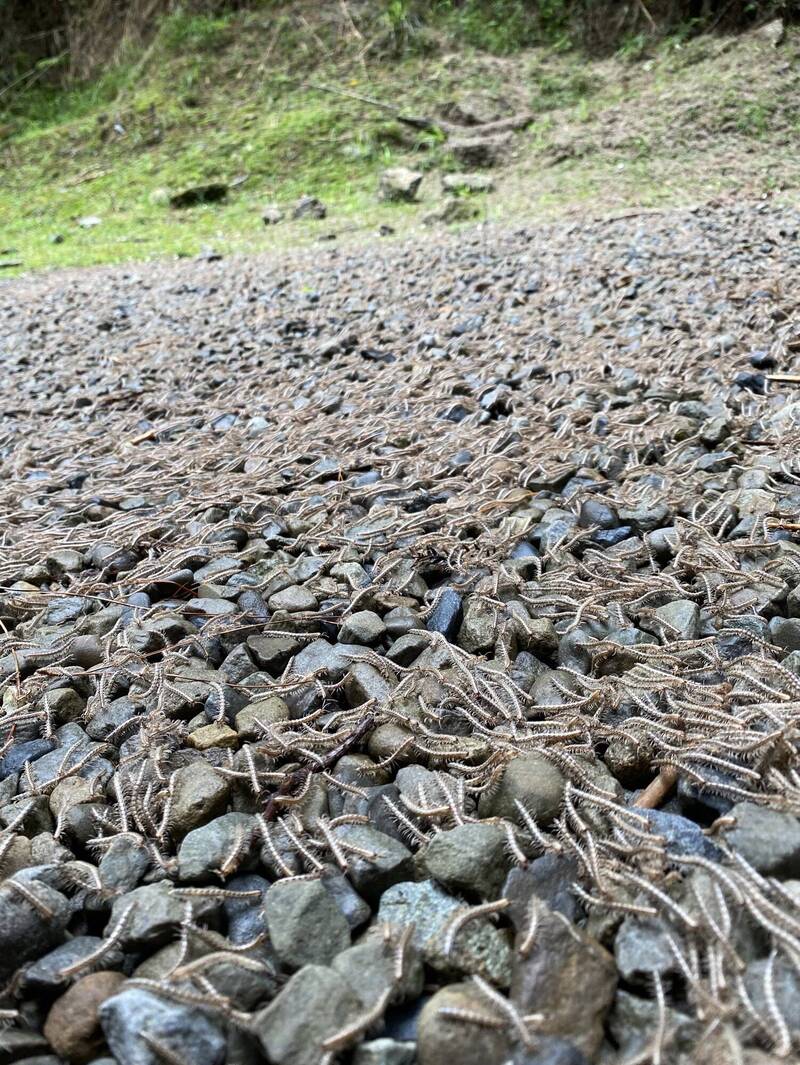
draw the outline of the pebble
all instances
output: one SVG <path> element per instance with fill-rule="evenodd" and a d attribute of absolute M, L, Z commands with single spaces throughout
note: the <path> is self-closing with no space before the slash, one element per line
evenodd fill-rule
<path fill-rule="evenodd" d="M 205 1065 L 220 1065 L 225 1058 L 226 1041 L 223 1031 L 207 1013 L 161 997 L 139 988 L 122 989 L 119 993 L 105 1000 L 100 1008 L 100 1021 L 105 1038 L 118 1065 L 162 1065 L 166 1053 L 187 1062 L 201 1062 Z"/>
<path fill-rule="evenodd" d="M 100 1027 L 99 1011 L 105 1001 L 115 994 L 125 982 L 125 978 L 121 973 L 108 971 L 91 973 L 81 978 L 54 1002 L 48 1013 L 43 1029 L 44 1035 L 57 1054 L 71 1062 L 80 1063 L 88 1062 L 103 1046 L 104 1037 Z"/>
<path fill-rule="evenodd" d="M 299 969 L 305 965 L 321 965 L 329 963 L 350 944 L 350 928 L 345 916 L 329 891 L 317 880 L 305 881 L 278 881 L 268 889 L 264 903 L 266 920 L 271 942 L 282 965 L 290 969 Z"/>

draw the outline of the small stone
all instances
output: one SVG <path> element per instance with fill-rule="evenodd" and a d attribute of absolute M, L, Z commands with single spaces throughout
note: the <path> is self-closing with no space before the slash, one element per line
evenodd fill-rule
<path fill-rule="evenodd" d="M 413 873 L 413 855 L 402 843 L 369 825 L 345 825 L 335 829 L 335 837 L 370 854 L 370 860 L 351 854 L 349 858 L 348 877 L 356 891 L 370 902 L 377 902 L 381 895 L 391 886 L 409 878 Z"/>
<path fill-rule="evenodd" d="M 144 885 L 114 899 L 106 931 L 115 926 L 129 906 L 133 907 L 124 926 L 122 942 L 127 947 L 151 947 L 164 943 L 172 937 L 184 918 L 186 901 L 173 891 L 171 885 L 164 880 L 153 884 Z M 196 898 L 190 900 L 194 920 L 198 921 L 214 912 L 219 905 L 211 899 Z"/>
<path fill-rule="evenodd" d="M 286 702 L 278 696 L 271 696 L 248 704 L 235 715 L 235 728 L 240 738 L 246 740 L 256 740 L 262 738 L 264 734 L 262 725 L 268 728 L 272 725 L 289 720 L 290 712 Z"/>
<path fill-rule="evenodd" d="M 363 1012 L 359 999 L 340 974 L 329 968 L 317 965 L 307 965 L 298 971 L 267 1007 L 253 1017 L 252 1029 L 259 1039 L 271 1065 L 318 1065 L 323 1056 L 323 1043 L 355 1021 Z"/>
<path fill-rule="evenodd" d="M 462 620 L 462 598 L 453 588 L 446 588 L 439 594 L 434 608 L 427 621 L 426 626 L 429 631 L 439 632 L 451 641 L 455 638 Z"/>
<path fill-rule="evenodd" d="M 99 1010 L 103 1003 L 118 991 L 126 978 L 119 972 L 94 972 L 80 979 L 53 1003 L 44 1025 L 43 1033 L 57 1054 L 71 1062 L 81 1065 L 90 1060 L 103 1045 L 104 1039 L 100 1029 Z"/>
<path fill-rule="evenodd" d="M 629 983 L 637 983 L 647 987 L 651 986 L 653 971 L 664 977 L 676 970 L 677 962 L 669 940 L 670 931 L 663 921 L 656 919 L 645 919 L 634 917 L 626 917 L 619 928 L 614 943 L 614 952 L 618 970 L 622 978 Z"/>
<path fill-rule="evenodd" d="M 464 910 L 464 904 L 441 889 L 431 880 L 399 883 L 385 891 L 381 898 L 378 914 L 379 921 L 404 927 L 413 923 L 412 941 L 428 965 L 441 972 L 476 973 L 500 987 L 507 987 L 510 980 L 512 957 L 507 935 L 484 918 L 477 918 L 466 923 L 456 936 L 449 953 L 446 949 L 449 930 L 453 918 Z"/>
<path fill-rule="evenodd" d="M 317 598 L 306 588 L 301 585 L 292 585 L 282 590 L 277 592 L 269 597 L 268 604 L 270 610 L 274 612 L 279 611 L 284 611 L 289 613 L 315 611 L 318 606 Z"/>
<path fill-rule="evenodd" d="M 272 944 L 282 964 L 292 970 L 311 964 L 328 964 L 340 952 L 350 945 L 350 930 L 347 920 L 331 895 L 318 880 L 304 881 L 277 881 L 268 890 L 264 903 L 267 924 Z"/>
<path fill-rule="evenodd" d="M 72 907 L 63 895 L 39 880 L 28 881 L 25 885 L 26 892 L 36 898 L 40 908 L 34 907 L 23 894 L 14 890 L 13 885 L 24 873 L 20 873 L 0 883 L 0 983 L 4 984 L 21 965 L 30 960 L 40 958 L 64 939 L 67 924 L 72 915 Z"/>
<path fill-rule="evenodd" d="M 469 823 L 437 833 L 419 856 L 420 865 L 427 875 L 438 881 L 448 890 L 459 893 L 467 892 L 489 899 L 496 897 L 504 879 L 506 863 L 506 834 L 499 825 L 484 823 Z"/>
<path fill-rule="evenodd" d="M 347 616 L 339 631 L 339 641 L 343 643 L 373 646 L 379 642 L 386 632 L 386 627 L 378 614 L 369 610 L 362 610 Z"/>
<path fill-rule="evenodd" d="M 269 204 L 262 211 L 262 220 L 265 225 L 275 225 L 280 223 L 284 217 L 283 211 L 275 204 Z"/>
<path fill-rule="evenodd" d="M 699 609 L 696 603 L 688 600 L 675 600 L 654 610 L 651 616 L 642 620 L 641 627 L 656 634 L 662 633 L 667 641 L 678 640 L 692 640 L 697 638 L 699 631 Z"/>
<path fill-rule="evenodd" d="M 35 962 L 22 970 L 19 980 L 21 990 L 34 993 L 55 991 L 65 986 L 72 979 L 66 975 L 62 975 L 64 970 L 94 954 L 105 942 L 102 938 L 95 936 L 76 936 L 46 954 Z M 119 949 L 110 949 L 94 963 L 93 967 L 105 969 L 122 968 L 123 955 Z"/>
<path fill-rule="evenodd" d="M 186 741 L 189 745 L 197 750 L 202 751 L 217 747 L 224 748 L 237 748 L 239 744 L 239 737 L 236 731 L 223 722 L 215 722 L 202 726 L 189 734 Z"/>
<path fill-rule="evenodd" d="M 486 1065 L 510 1061 L 512 1050 L 510 1037 L 506 1027 L 491 1028 L 483 1025 L 467 1024 L 440 1011 L 451 1009 L 481 1016 L 487 1012 L 487 999 L 472 982 L 450 984 L 435 993 L 425 1005 L 420 1015 L 417 1046 L 417 1060 L 420 1065 Z"/>
<path fill-rule="evenodd" d="M 379 183 L 378 198 L 386 202 L 412 202 L 416 199 L 418 190 L 423 178 L 423 173 L 403 167 L 395 167 L 384 171 L 380 177 Z"/>
<path fill-rule="evenodd" d="M 401 980 L 397 980 L 394 964 L 395 953 L 391 943 L 386 941 L 380 930 L 372 930 L 359 943 L 339 953 L 333 961 L 332 966 L 355 991 L 365 1009 L 372 1008 L 388 988 L 392 990 L 391 1002 L 395 1003 L 407 999 L 415 999 L 422 993 L 424 980 L 423 965 L 418 952 L 410 942 L 405 948 Z"/>
<path fill-rule="evenodd" d="M 233 811 L 218 817 L 204 825 L 189 832 L 181 844 L 177 854 L 179 879 L 191 882 L 205 881 L 219 877 L 231 876 L 247 862 L 255 843 L 257 820 L 253 815 Z"/>
<path fill-rule="evenodd" d="M 247 643 L 257 664 L 263 669 L 274 675 L 280 674 L 287 663 L 303 646 L 302 642 L 294 637 L 284 636 L 280 637 L 263 635 L 249 637 Z"/>
<path fill-rule="evenodd" d="M 356 1049 L 353 1056 L 353 1065 L 414 1065 L 416 1058 L 416 1044 L 412 1042 L 403 1042 L 388 1038 L 379 1038 L 360 1044 Z"/>
<path fill-rule="evenodd" d="M 664 839 L 668 853 L 676 855 L 695 855 L 711 860 L 720 860 L 721 852 L 709 838 L 703 834 L 701 827 L 687 818 L 661 810 L 641 809 L 636 812 L 648 819 L 652 833 Z"/>
<path fill-rule="evenodd" d="M 177 770 L 171 779 L 173 791 L 172 804 L 170 808 L 169 830 L 174 839 L 182 838 L 191 830 L 205 823 L 224 811 L 230 791 L 230 786 L 227 780 L 204 761 L 198 761 Z"/>
<path fill-rule="evenodd" d="M 520 815 L 515 803 L 518 799 L 539 824 L 548 825 L 557 817 L 563 800 L 565 785 L 564 777 L 548 760 L 536 754 L 524 754 L 510 760 L 498 785 L 489 792 L 482 793 L 479 802 L 479 814 L 480 818 L 503 817 L 513 821 L 519 821 Z"/>
<path fill-rule="evenodd" d="M 107 1000 L 100 1006 L 100 1020 L 106 1040 L 118 1065 L 162 1065 L 169 1054 L 176 1060 L 206 1065 L 220 1065 L 225 1057 L 226 1041 L 223 1031 L 207 1013 L 161 997 L 139 988 L 124 989 Z M 157 1046 L 165 1048 L 159 1053 Z"/>
<path fill-rule="evenodd" d="M 297 219 L 308 218 L 316 220 L 323 220 L 327 215 L 327 207 L 317 198 L 310 195 L 305 195 L 297 200 L 292 210 L 292 218 Z"/>
<path fill-rule="evenodd" d="M 465 650 L 473 654 L 484 654 L 493 648 L 498 632 L 498 610 L 496 606 L 488 602 L 481 596 L 470 596 L 467 601 L 463 613 L 463 620 L 457 635 L 457 643 Z"/>
<path fill-rule="evenodd" d="M 579 879 L 579 871 L 575 859 L 561 855 L 546 853 L 523 868 L 516 866 L 509 871 L 502 890 L 502 897 L 509 899 L 509 916 L 518 932 L 527 929 L 531 901 L 533 897 L 539 898 L 554 911 L 560 913 L 570 921 L 574 921 L 578 913 L 578 907 L 572 885 Z"/>
<path fill-rule="evenodd" d="M 535 944 L 531 953 L 525 959 L 516 954 L 510 997 L 523 1012 L 535 1011 L 544 1015 L 537 1032 L 567 1038 L 592 1060 L 602 1043 L 604 1019 L 614 998 L 617 976 L 613 957 L 593 938 L 542 903 L 536 906 L 537 924 Z"/>
<path fill-rule="evenodd" d="M 783 879 L 800 877 L 800 820 L 792 814 L 774 810 L 749 802 L 742 802 L 732 807 L 730 814 L 737 821 L 734 827 L 725 832 L 725 841 L 761 874 Z"/>

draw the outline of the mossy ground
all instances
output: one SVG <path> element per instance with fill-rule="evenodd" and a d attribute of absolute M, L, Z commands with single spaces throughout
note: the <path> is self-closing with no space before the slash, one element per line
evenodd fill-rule
<path fill-rule="evenodd" d="M 441 138 L 398 125 L 388 111 L 315 87 L 323 85 L 398 105 L 405 113 L 437 115 L 448 101 L 475 89 L 532 110 L 537 119 L 517 140 L 513 156 L 497 174 L 498 192 L 481 200 L 481 215 L 495 220 L 553 218 L 576 210 L 593 213 L 694 202 L 725 194 L 795 195 L 800 178 L 794 145 L 800 123 L 799 37 L 792 32 L 778 49 L 752 34 L 739 38 L 673 39 L 642 55 L 640 41 L 613 58 L 598 60 L 552 46 L 497 56 L 462 39 L 452 52 L 440 38 L 435 50 L 405 48 L 398 57 L 372 57 L 356 31 L 346 43 L 330 38 L 330 27 L 264 10 L 217 19 L 176 17 L 168 20 L 146 52 L 119 64 L 94 83 L 59 92 L 34 88 L 14 100 L 0 117 L 0 260 L 21 261 L 23 271 L 195 254 L 207 246 L 224 253 L 290 246 L 324 237 L 369 234 L 385 223 L 407 234 L 441 196 L 437 175 L 455 167 Z M 420 205 L 379 205 L 375 194 L 381 169 L 403 163 L 426 171 Z M 329 218 L 263 227 L 260 210 L 271 201 L 287 207 L 307 192 L 328 204 Z M 201 182 L 237 182 L 225 202 L 178 211 L 166 205 L 167 193 Z M 84 229 L 81 218 L 100 217 L 100 224 Z"/>

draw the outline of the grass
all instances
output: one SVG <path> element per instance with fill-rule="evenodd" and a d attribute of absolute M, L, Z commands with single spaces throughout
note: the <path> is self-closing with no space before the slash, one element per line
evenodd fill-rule
<path fill-rule="evenodd" d="M 476 2 L 445 11 L 442 19 L 459 19 L 459 51 L 411 49 L 395 61 L 371 60 L 357 35 L 335 50 L 331 25 L 307 23 L 271 9 L 216 18 L 175 14 L 166 21 L 146 54 L 126 58 L 92 83 L 60 92 L 33 87 L 0 113 L 0 260 L 22 260 L 25 271 L 195 254 L 208 246 L 224 253 L 291 246 L 326 236 L 371 233 L 384 223 L 406 234 L 440 196 L 437 174 L 455 167 L 440 137 L 413 133 L 376 107 L 313 87 L 326 84 L 360 95 L 400 104 L 406 113 L 436 115 L 444 103 L 464 92 L 481 91 L 533 111 L 537 121 L 516 140 L 515 157 L 497 177 L 499 192 L 485 201 L 486 216 L 498 220 L 694 201 L 735 188 L 759 193 L 798 183 L 790 145 L 798 129 L 798 75 L 780 68 L 796 37 L 778 53 L 751 39 L 670 40 L 655 51 L 627 45 L 620 57 L 594 61 L 550 46 L 504 55 L 507 43 L 484 24 L 481 49 L 469 45 L 469 21 L 481 5 Z M 426 171 L 421 205 L 380 205 L 375 195 L 381 169 L 402 164 Z M 264 227 L 260 216 L 265 204 L 276 202 L 285 209 L 307 192 L 328 204 L 328 219 Z M 235 182 L 225 202 L 180 211 L 167 206 L 168 193 L 209 181 Z M 381 33 L 420 33 L 409 3 L 385 6 Z M 80 226 L 88 215 L 102 219 L 94 228 Z"/>

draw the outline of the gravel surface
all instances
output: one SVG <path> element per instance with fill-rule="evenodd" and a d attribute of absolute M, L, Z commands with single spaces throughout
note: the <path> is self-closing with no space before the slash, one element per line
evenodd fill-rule
<path fill-rule="evenodd" d="M 257 1064 L 441 1065 L 627 1063 L 764 1065 L 800 1054 L 800 320 L 792 294 L 800 265 L 800 215 L 762 203 L 514 231 L 483 229 L 421 244 L 320 250 L 283 259 L 202 261 L 17 280 L 0 285 L 0 471 L 0 1063 Z"/>

